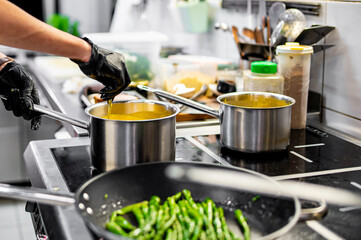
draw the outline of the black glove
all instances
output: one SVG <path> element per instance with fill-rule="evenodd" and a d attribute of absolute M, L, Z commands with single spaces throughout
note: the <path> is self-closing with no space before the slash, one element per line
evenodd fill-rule
<path fill-rule="evenodd" d="M 89 62 L 85 63 L 70 59 L 74 62 L 78 64 L 83 73 L 89 77 L 98 81 L 102 83 L 105 87 L 100 90 L 102 100 L 107 100 L 112 99 L 121 92 L 130 84 L 131 80 L 126 67 L 125 62 L 124 56 L 122 54 L 105 49 L 101 48 L 94 44 L 87 38 L 82 38 L 86 41 L 91 45 L 92 49 L 91 56 Z"/>
<path fill-rule="evenodd" d="M 39 104 L 39 97 L 32 78 L 30 74 L 19 64 L 15 62 L 9 62 L 0 72 L 0 94 L 4 96 L 5 99 L 2 99 L 6 110 L 13 111 L 13 114 L 18 117 L 22 116 L 26 120 L 31 120 L 31 129 L 36 130 L 40 127 L 41 121 L 41 116 L 39 112 L 33 111 L 33 104 Z"/>

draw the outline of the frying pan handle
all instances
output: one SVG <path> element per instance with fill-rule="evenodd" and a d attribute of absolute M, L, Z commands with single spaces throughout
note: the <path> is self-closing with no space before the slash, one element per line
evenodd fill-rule
<path fill-rule="evenodd" d="M 72 125 L 85 129 L 88 129 L 89 127 L 89 123 L 87 122 L 72 118 L 66 115 L 56 111 L 54 111 L 48 108 L 44 107 L 40 105 L 34 104 L 34 110 L 40 113 L 42 113 L 54 119 L 71 124 Z"/>
<path fill-rule="evenodd" d="M 271 181 L 265 178 L 237 172 L 232 172 L 222 169 L 217 169 L 217 170 L 199 167 L 193 168 L 187 168 L 180 166 L 169 166 L 166 170 L 165 174 L 170 178 L 175 180 L 182 181 L 193 182 L 243 191 L 247 191 L 259 194 L 289 198 L 298 198 L 311 201 L 319 201 L 323 199 L 327 202 L 330 203 L 346 206 L 354 206 L 361 207 L 361 194 L 356 193 L 346 190 L 308 183 L 303 183 L 290 180 L 277 182 Z"/>
<path fill-rule="evenodd" d="M 6 198 L 24 200 L 37 202 L 45 204 L 67 206 L 74 205 L 76 201 L 75 200 L 74 194 L 68 194 L 68 195 L 50 192 L 43 189 L 28 188 L 22 187 L 17 187 L 6 184 L 0 184 L 0 196 Z"/>
<path fill-rule="evenodd" d="M 206 113 L 210 115 L 215 117 L 220 118 L 219 112 L 218 111 L 214 109 L 199 103 L 180 96 L 175 95 L 165 91 L 151 88 L 143 85 L 138 85 L 137 87 L 142 90 L 146 91 L 151 92 L 157 95 L 165 98 L 172 101 L 185 105 L 189 107 Z"/>

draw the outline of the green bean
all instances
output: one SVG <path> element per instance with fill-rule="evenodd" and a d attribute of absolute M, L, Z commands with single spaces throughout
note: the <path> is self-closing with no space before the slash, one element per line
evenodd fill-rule
<path fill-rule="evenodd" d="M 165 207 L 164 212 L 163 216 L 164 215 L 163 219 L 163 223 L 162 224 L 170 218 L 170 210 L 169 203 L 167 201 L 164 203 Z"/>
<path fill-rule="evenodd" d="M 190 237 L 193 233 L 195 228 L 196 223 L 191 219 L 188 213 L 187 206 L 188 202 L 186 200 L 182 200 L 178 202 L 178 204 L 180 207 L 182 215 L 183 215 L 187 225 L 188 225 L 188 234 Z"/>
<path fill-rule="evenodd" d="M 144 219 L 147 219 L 148 217 L 149 208 L 148 204 L 144 204 L 140 206 L 140 208 L 142 212 Z"/>
<path fill-rule="evenodd" d="M 154 238 L 154 240 L 158 240 L 162 239 L 164 234 L 171 225 L 172 227 L 173 222 L 176 220 L 176 216 L 174 212 L 171 216 L 157 232 Z"/>
<path fill-rule="evenodd" d="M 201 203 L 196 203 L 197 208 L 199 213 L 203 215 L 204 213 L 205 215 L 204 210 Z"/>
<path fill-rule="evenodd" d="M 203 221 L 203 222 L 205 229 L 206 238 L 209 239 L 215 240 L 217 239 L 216 234 L 214 228 L 212 224 L 213 223 L 209 221 L 205 213 L 204 208 L 201 206 L 202 205 L 197 203 L 199 213 L 201 214 Z M 206 206 L 207 208 L 207 205 Z"/>
<path fill-rule="evenodd" d="M 169 229 L 168 228 L 166 232 L 166 236 L 165 240 L 176 240 L 176 237 L 173 230 L 170 228 Z"/>
<path fill-rule="evenodd" d="M 148 201 L 144 201 L 142 202 L 137 203 L 130 205 L 129 205 L 123 208 L 116 211 L 116 214 L 121 215 L 122 215 L 126 213 L 132 212 L 135 207 L 139 207 L 138 208 L 145 204 L 148 204 Z"/>
<path fill-rule="evenodd" d="M 217 208 L 215 204 L 213 205 L 212 203 L 213 207 L 213 212 L 214 216 L 213 220 L 213 224 L 215 228 L 217 238 L 220 239 L 224 239 L 224 233 L 223 233 L 221 221 L 219 215 Z"/>
<path fill-rule="evenodd" d="M 178 201 L 178 204 L 176 205 L 178 209 L 177 212 L 177 218 L 179 222 L 181 225 L 183 237 L 183 239 L 189 239 L 189 232 L 188 227 L 189 227 L 186 219 L 182 212 L 181 207 Z"/>
<path fill-rule="evenodd" d="M 156 233 L 154 229 L 151 229 L 151 231 L 145 234 L 144 238 L 145 240 L 149 240 L 154 238 L 155 234 Z"/>
<path fill-rule="evenodd" d="M 230 232 L 225 219 L 224 214 L 223 208 L 219 207 L 218 210 L 219 215 L 221 222 L 222 229 L 224 234 L 224 239 L 227 240 L 231 240 L 232 238 L 230 234 Z"/>
<path fill-rule="evenodd" d="M 193 208 L 197 209 L 197 206 L 193 199 L 189 190 L 185 189 L 182 191 L 182 192 L 185 198 Z"/>
<path fill-rule="evenodd" d="M 167 202 L 169 203 L 170 211 L 171 213 L 177 216 L 180 211 L 179 207 L 176 203 L 175 200 L 178 196 L 177 197 L 173 196 L 167 198 Z M 183 239 L 183 233 L 182 228 L 177 218 L 174 222 L 173 225 L 175 231 L 177 236 L 177 239 Z"/>
<path fill-rule="evenodd" d="M 187 209 L 188 212 L 190 216 L 192 216 L 195 220 L 195 227 L 192 236 L 191 235 L 191 240 L 194 240 L 198 239 L 203 227 L 203 219 L 199 212 L 195 209 L 188 206 Z"/>
<path fill-rule="evenodd" d="M 115 211 L 111 214 L 110 219 L 111 220 L 109 221 L 114 222 L 116 217 L 117 217 L 118 213 L 117 215 L 117 211 Z"/>
<path fill-rule="evenodd" d="M 117 216 L 116 218 L 115 216 L 114 222 L 124 229 L 127 230 L 133 230 L 137 228 L 130 223 L 123 217 L 121 216 Z"/>
<path fill-rule="evenodd" d="M 174 195 L 170 197 L 173 198 L 174 198 L 175 201 L 177 201 L 181 198 L 182 194 L 183 193 L 179 192 Z"/>
<path fill-rule="evenodd" d="M 232 240 L 243 240 L 241 238 L 237 236 L 231 231 L 230 232 L 230 233 Z"/>
<path fill-rule="evenodd" d="M 157 213 L 155 228 L 158 230 L 160 227 L 162 223 L 162 220 L 164 216 L 163 213 L 164 215 L 164 207 L 162 204 L 159 208 L 158 212 Z"/>
<path fill-rule="evenodd" d="M 160 199 L 158 196 L 152 196 L 150 202 L 149 200 L 149 205 L 148 216 L 147 216 L 145 225 L 144 230 L 146 232 L 150 231 L 155 223 L 156 223 L 157 217 L 157 211 L 159 207 Z"/>
<path fill-rule="evenodd" d="M 212 222 L 213 220 L 213 210 L 212 206 L 214 203 L 210 198 L 206 198 L 206 201 L 205 199 L 207 206 L 207 216 L 209 221 Z"/>
<path fill-rule="evenodd" d="M 177 213 L 176 212 L 176 206 L 175 199 L 172 197 L 168 197 L 167 200 L 169 205 L 170 211 L 171 212 Z"/>
<path fill-rule="evenodd" d="M 202 231 L 199 238 L 201 240 L 208 240 L 206 233 L 203 231 Z"/>
<path fill-rule="evenodd" d="M 182 240 L 183 238 L 183 234 L 182 227 L 179 221 L 176 219 L 173 224 L 173 227 L 176 231 L 177 239 Z"/>
<path fill-rule="evenodd" d="M 256 195 L 256 196 L 252 198 L 253 203 L 254 202 L 257 201 L 260 197 L 260 195 Z"/>
<path fill-rule="evenodd" d="M 170 213 L 171 214 L 169 219 L 164 222 L 164 223 L 157 232 L 154 238 L 155 240 L 160 239 L 162 239 L 164 234 L 167 230 L 167 229 L 171 227 L 174 221 L 177 219 L 176 214 L 176 209 L 174 205 L 174 198 L 172 197 L 168 197 L 167 202 L 164 204 L 168 203 L 169 207 Z M 166 207 L 167 209 L 167 206 Z"/>
<path fill-rule="evenodd" d="M 141 209 L 139 207 L 135 207 L 134 209 L 133 207 L 133 213 L 136 218 L 137 219 L 139 228 L 142 229 L 144 228 L 145 222 L 144 216 Z"/>
<path fill-rule="evenodd" d="M 159 203 L 160 205 L 161 200 L 158 196 L 154 195 L 153 195 L 150 200 L 149 203 L 149 205 L 156 205 L 154 206 L 159 207 Z"/>
<path fill-rule="evenodd" d="M 138 228 L 134 230 L 133 229 L 130 233 L 129 231 L 128 237 L 130 238 L 134 238 L 134 239 L 140 236 L 141 233 L 143 232 L 142 229 Z"/>
<path fill-rule="evenodd" d="M 110 222 L 110 221 L 106 223 L 105 228 L 109 231 L 116 234 L 124 236 L 128 236 L 128 235 L 119 225 L 114 222 Z"/>
<path fill-rule="evenodd" d="M 249 240 L 250 238 L 250 230 L 245 217 L 244 216 L 241 210 L 240 209 L 236 209 L 235 212 L 235 216 L 237 220 L 241 226 L 243 231 L 244 237 L 245 240 Z"/>

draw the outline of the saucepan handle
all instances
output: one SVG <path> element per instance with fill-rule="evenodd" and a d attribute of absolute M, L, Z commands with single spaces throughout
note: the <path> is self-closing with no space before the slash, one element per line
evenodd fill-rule
<path fill-rule="evenodd" d="M 34 110 L 45 115 L 54 119 L 57 120 L 68 123 L 70 124 L 84 129 L 88 129 L 89 127 L 89 123 L 84 121 L 72 118 L 66 115 L 56 111 L 50 109 L 40 105 L 34 104 Z"/>
<path fill-rule="evenodd" d="M 74 194 L 68 193 L 70 194 L 63 194 L 50 192 L 43 189 L 29 188 L 21 187 L 17 187 L 6 184 L 0 184 L 0 196 L 6 198 L 24 200 L 37 202 L 45 204 L 56 205 L 60 205 L 65 206 L 74 205 L 76 201 L 75 200 Z"/>
<path fill-rule="evenodd" d="M 56 111 L 50 109 L 40 105 L 34 104 L 33 106 L 35 111 L 36 111 L 54 119 L 57 120 L 68 123 L 75 126 L 85 129 L 89 130 L 89 123 L 84 121 L 72 118 L 66 115 Z M 7 98 L 6 96 L 2 95 L 0 95 L 0 99 L 2 99 L 6 100 Z"/>
<path fill-rule="evenodd" d="M 198 110 L 215 117 L 220 118 L 219 112 L 218 111 L 214 109 L 199 103 L 180 96 L 175 95 L 165 91 L 157 89 L 155 89 L 142 85 L 138 85 L 137 87 L 142 90 L 150 92 L 152 92 L 157 95 L 165 98 L 172 101 L 182 104 L 194 109 Z"/>

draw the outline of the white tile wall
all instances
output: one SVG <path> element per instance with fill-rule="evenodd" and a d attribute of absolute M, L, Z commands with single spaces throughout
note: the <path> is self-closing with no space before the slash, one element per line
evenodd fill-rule
<path fill-rule="evenodd" d="M 361 139 L 361 69 L 360 65 L 361 61 L 361 45 L 360 47 L 361 33 L 360 25 L 361 23 L 361 2 L 340 2 L 328 1 L 327 8 L 326 24 L 336 26 L 336 30 L 327 39 L 327 43 L 337 45 L 326 51 L 325 83 L 324 87 L 325 105 L 329 110 L 324 119 L 326 124 L 337 128 Z"/>

